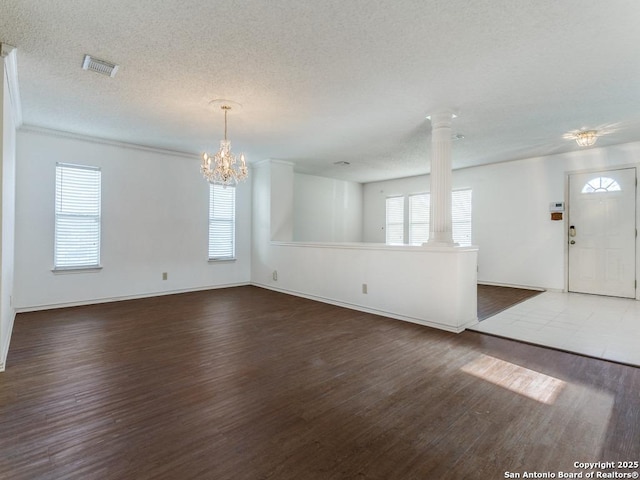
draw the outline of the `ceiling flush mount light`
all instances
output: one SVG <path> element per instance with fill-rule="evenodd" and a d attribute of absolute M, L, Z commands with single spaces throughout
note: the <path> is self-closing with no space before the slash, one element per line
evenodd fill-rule
<path fill-rule="evenodd" d="M 232 109 L 231 102 L 222 102 L 220 107 L 224 113 L 224 139 L 220 141 L 220 150 L 213 155 L 209 155 L 206 151 L 202 156 L 201 171 L 202 175 L 208 182 L 213 184 L 230 185 L 235 185 L 240 181 L 244 181 L 248 175 L 248 169 L 246 165 L 245 158 L 242 153 L 238 158 L 231 151 L 231 147 L 230 142 L 227 138 L 227 114 Z M 211 103 L 221 103 L 214 100 Z"/>
<path fill-rule="evenodd" d="M 577 144 L 582 147 L 586 147 L 594 145 L 597 139 L 598 133 L 596 130 L 589 130 L 587 131 L 580 131 L 575 134 L 575 139 Z"/>

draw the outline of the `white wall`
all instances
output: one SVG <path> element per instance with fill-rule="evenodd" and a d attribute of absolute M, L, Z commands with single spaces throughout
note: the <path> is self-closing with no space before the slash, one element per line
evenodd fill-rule
<path fill-rule="evenodd" d="M 239 184 L 237 191 L 236 261 L 209 263 L 207 252 L 209 184 L 201 177 L 197 158 L 123 144 L 35 129 L 21 129 L 17 137 L 17 171 L 15 285 L 14 304 L 19 311 L 80 303 L 88 303 L 242 284 L 250 282 L 251 183 Z M 55 162 L 65 162 L 99 166 L 102 171 L 102 219 L 101 270 L 96 272 L 72 273 L 53 273 Z M 162 281 L 162 272 L 168 272 L 168 280 Z"/>
<path fill-rule="evenodd" d="M 293 237 L 294 241 L 313 242 L 362 242 L 363 187 L 360 183 L 346 181 L 310 175 L 294 173 L 294 200 Z"/>
<path fill-rule="evenodd" d="M 5 68 L 5 60 L 0 56 L 0 77 L 2 81 L 2 87 L 0 91 L 0 104 L 2 111 L 0 118 L 0 191 L 0 296 L 0 371 L 4 371 L 15 314 L 12 301 L 14 285 L 14 236 L 15 214 L 15 149 L 16 123 L 14 111 L 15 93 L 10 92 L 9 79 L 9 68 Z M 14 55 L 13 62 L 16 54 L 14 50 L 10 55 Z"/>
<path fill-rule="evenodd" d="M 414 176 L 400 179 L 363 184 L 363 241 L 370 243 L 385 243 L 386 239 L 386 234 L 385 230 L 386 222 L 386 198 L 392 196 L 407 195 L 411 194 L 429 192 L 429 176 Z"/>
<path fill-rule="evenodd" d="M 618 166 L 637 165 L 640 160 L 640 142 L 616 146 L 590 149 L 563 154 L 458 170 L 453 173 L 453 189 L 471 188 L 473 192 L 473 244 L 479 247 L 478 261 L 479 265 L 478 278 L 480 282 L 537 287 L 558 290 L 566 289 L 566 211 L 563 221 L 550 221 L 549 203 L 553 201 L 565 201 L 567 174 L 571 172 L 609 168 Z M 384 242 L 385 196 L 415 193 L 429 190 L 429 176 L 410 178 L 366 184 L 364 188 L 364 241 L 369 242 Z"/>
<path fill-rule="evenodd" d="M 253 226 L 252 283 L 263 287 L 339 305 L 457 332 L 477 321 L 476 300 L 476 275 L 477 253 L 475 249 L 430 249 L 419 247 L 397 247 L 348 243 L 311 243 L 284 241 L 273 234 L 278 225 L 286 224 L 283 211 L 294 214 L 285 181 L 293 182 L 293 166 L 277 162 L 264 162 L 253 170 Z M 362 283 L 367 284 L 367 294 L 362 291 Z"/>
<path fill-rule="evenodd" d="M 269 160 L 265 163 L 269 166 L 270 174 L 270 240 L 291 241 L 293 237 L 294 226 L 293 225 L 294 181 L 293 163 L 277 160 Z"/>

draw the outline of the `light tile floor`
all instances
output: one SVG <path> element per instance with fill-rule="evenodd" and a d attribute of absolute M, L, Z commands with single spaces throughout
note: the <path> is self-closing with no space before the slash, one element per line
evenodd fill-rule
<path fill-rule="evenodd" d="M 492 334 L 508 338 L 628 364 L 640 366 L 640 301 L 610 297 L 571 293 L 542 292 L 543 293 L 510 308 L 475 325 L 471 330 Z"/>

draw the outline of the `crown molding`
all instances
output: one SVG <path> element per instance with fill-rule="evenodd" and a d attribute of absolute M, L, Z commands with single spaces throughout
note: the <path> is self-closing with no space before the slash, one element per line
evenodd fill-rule
<path fill-rule="evenodd" d="M 276 159 L 270 159 L 270 163 L 273 164 L 277 164 L 282 165 L 295 167 L 295 163 L 291 161 Z"/>
<path fill-rule="evenodd" d="M 4 43 L 0 43 L 0 55 L 4 60 L 5 72 L 8 82 L 8 87 L 15 125 L 16 129 L 20 127 L 23 122 L 21 101 L 20 97 L 18 81 L 17 60 L 17 50 L 14 46 Z"/>
<path fill-rule="evenodd" d="M 199 154 L 173 150 L 165 149 L 158 147 L 149 146 L 102 138 L 88 135 L 53 129 L 31 125 L 23 125 L 20 131 L 24 132 L 71 139 L 91 143 L 143 151 L 166 155 L 181 157 L 191 160 L 195 158 L 199 158 Z"/>
<path fill-rule="evenodd" d="M 256 162 L 253 162 L 251 165 L 255 168 L 259 168 L 265 166 L 276 164 L 290 166 L 295 167 L 295 163 L 290 161 L 275 159 L 271 159 L 267 158 Z"/>

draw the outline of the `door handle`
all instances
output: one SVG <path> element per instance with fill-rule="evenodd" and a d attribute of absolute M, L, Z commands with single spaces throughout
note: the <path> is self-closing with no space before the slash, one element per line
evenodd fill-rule
<path fill-rule="evenodd" d="M 577 233 L 576 234 L 576 229 L 573 225 L 569 227 L 569 236 L 571 237 L 575 237 Z"/>

